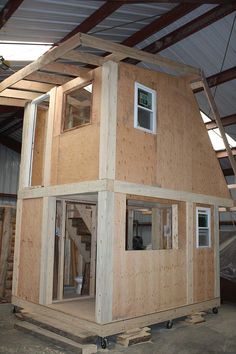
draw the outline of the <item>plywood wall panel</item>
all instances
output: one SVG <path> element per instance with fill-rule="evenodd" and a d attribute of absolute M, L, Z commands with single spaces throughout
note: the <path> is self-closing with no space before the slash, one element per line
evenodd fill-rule
<path fill-rule="evenodd" d="M 121 63 L 119 63 L 118 97 L 117 147 L 116 162 L 116 179 L 149 185 L 156 185 L 166 188 L 210 195 L 229 198 L 229 194 L 226 184 L 200 115 L 198 106 L 193 94 L 187 77 L 175 77 L 162 73 L 155 72 Z M 136 81 L 157 91 L 157 134 L 150 134 L 134 128 L 134 85 Z"/>
<path fill-rule="evenodd" d="M 91 124 L 73 129 L 69 131 L 62 132 L 61 129 L 62 125 L 63 95 L 61 88 L 59 88 L 57 93 L 56 110 L 54 122 L 54 127 L 52 149 L 51 182 L 54 185 L 71 183 L 98 179 L 99 161 L 99 150 L 100 128 L 101 75 L 101 69 L 99 68 L 94 70 L 92 107 L 91 118 Z"/>
<path fill-rule="evenodd" d="M 194 230 L 193 255 L 193 296 L 194 302 L 199 302 L 215 298 L 214 297 L 215 276 L 214 255 L 214 249 L 215 245 L 214 234 L 214 211 L 212 206 L 211 209 L 211 248 L 196 248 L 196 206 L 210 207 L 207 205 L 194 205 L 194 225 L 193 232 Z"/>
<path fill-rule="evenodd" d="M 28 199 L 23 201 L 22 213 L 21 236 L 20 252 L 19 273 L 18 288 L 17 295 L 22 299 L 30 301 L 37 303 L 39 302 L 39 292 L 40 270 L 41 248 L 41 239 L 42 217 L 42 210 L 43 202 L 42 197 L 37 199 Z"/>
<path fill-rule="evenodd" d="M 158 250 L 136 251 L 125 251 L 125 220 L 126 196 L 117 194 L 116 205 L 116 216 L 114 252 L 114 261 L 113 272 L 114 276 L 113 289 L 113 320 L 134 317 L 175 307 L 185 305 L 187 300 L 186 267 L 186 244 L 185 221 L 185 212 L 184 203 L 179 204 L 179 250 Z"/>

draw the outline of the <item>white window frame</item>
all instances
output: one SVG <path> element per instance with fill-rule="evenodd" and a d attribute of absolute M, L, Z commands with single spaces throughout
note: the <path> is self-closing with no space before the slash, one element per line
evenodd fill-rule
<path fill-rule="evenodd" d="M 211 246 L 211 210 L 210 208 L 202 207 L 197 207 L 196 210 L 196 247 L 199 248 L 210 248 Z M 199 243 L 199 230 L 202 229 L 207 229 L 209 230 L 208 237 L 208 245 L 204 246 L 200 246 Z M 199 224 L 199 218 L 198 218 L 200 213 L 206 214 L 207 215 L 208 225 L 207 227 L 200 227 Z"/>
<path fill-rule="evenodd" d="M 135 82 L 135 90 L 134 96 L 135 94 L 134 101 L 134 127 L 143 131 L 154 134 L 156 133 L 156 109 L 157 95 L 156 91 L 137 82 Z M 138 120 L 138 108 L 140 108 L 147 111 L 152 113 L 152 121 L 150 125 L 152 126 L 152 129 L 147 129 L 140 126 L 139 127 Z M 149 109 L 138 105 L 138 89 L 141 89 L 148 92 L 149 93 L 151 93 L 152 97 L 152 109 Z"/>

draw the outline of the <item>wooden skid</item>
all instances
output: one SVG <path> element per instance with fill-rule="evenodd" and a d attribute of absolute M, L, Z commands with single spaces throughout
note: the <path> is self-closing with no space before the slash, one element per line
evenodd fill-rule
<path fill-rule="evenodd" d="M 148 327 L 146 327 L 141 329 L 139 328 L 132 330 L 127 331 L 123 334 L 117 336 L 116 341 L 117 343 L 127 347 L 131 345 L 149 341 L 151 338 L 151 332 L 150 334 L 151 329 Z"/>
<path fill-rule="evenodd" d="M 200 311 L 206 311 L 215 307 L 220 307 L 220 298 L 217 298 L 199 303 L 159 312 L 125 320 L 120 320 L 103 325 L 99 325 L 98 323 L 87 321 L 60 311 L 52 309 L 53 308 L 32 303 L 13 296 L 12 299 L 12 303 L 16 306 L 23 308 L 27 311 L 36 313 L 44 316 L 48 316 L 58 321 L 67 323 L 68 325 L 89 331 L 101 337 L 104 337 L 128 331 L 138 327 L 143 327 L 181 317 L 190 315 Z"/>

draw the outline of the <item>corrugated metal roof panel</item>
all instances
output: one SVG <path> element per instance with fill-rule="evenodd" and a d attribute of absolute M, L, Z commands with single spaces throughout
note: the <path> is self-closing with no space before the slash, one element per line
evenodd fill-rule
<path fill-rule="evenodd" d="M 19 170 L 20 162 L 20 154 L 17 153 L 13 151 L 2 145 L 0 145 L 0 172 L 1 170 L 0 179 L 0 193 L 15 194 L 17 193 L 18 185 Z"/>

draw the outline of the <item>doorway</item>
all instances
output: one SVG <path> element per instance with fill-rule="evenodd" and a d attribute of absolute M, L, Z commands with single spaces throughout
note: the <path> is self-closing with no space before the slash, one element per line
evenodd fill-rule
<path fill-rule="evenodd" d="M 53 292 L 53 301 L 66 301 L 85 298 L 93 298 L 95 295 L 96 269 L 96 227 L 97 219 L 96 215 L 97 211 L 96 204 L 85 203 L 66 200 L 57 200 L 56 211 L 54 261 Z"/>

